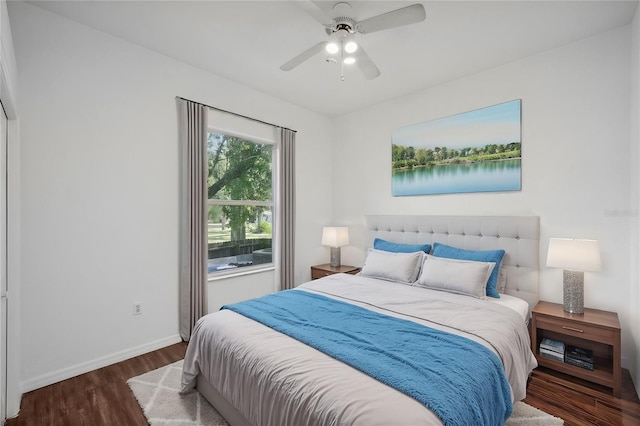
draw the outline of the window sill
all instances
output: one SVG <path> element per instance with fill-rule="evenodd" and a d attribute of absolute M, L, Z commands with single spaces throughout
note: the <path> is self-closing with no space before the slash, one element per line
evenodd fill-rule
<path fill-rule="evenodd" d="M 245 267 L 223 272 L 217 272 L 208 276 L 208 282 L 212 282 L 238 277 L 276 270 L 275 269 L 275 265 L 273 264 L 263 266 Z"/>

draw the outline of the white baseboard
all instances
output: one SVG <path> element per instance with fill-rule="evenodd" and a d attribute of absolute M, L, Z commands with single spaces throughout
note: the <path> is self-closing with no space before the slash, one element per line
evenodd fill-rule
<path fill-rule="evenodd" d="M 182 340 L 178 334 L 119 352 L 76 365 L 45 374 L 40 376 L 20 383 L 22 394 L 64 380 L 119 362 L 181 342 Z"/>

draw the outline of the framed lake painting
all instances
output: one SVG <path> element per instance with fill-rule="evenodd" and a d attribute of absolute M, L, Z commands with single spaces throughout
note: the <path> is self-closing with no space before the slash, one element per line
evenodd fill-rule
<path fill-rule="evenodd" d="M 521 99 L 495 105 L 401 128 L 392 133 L 392 195 L 399 196 L 505 191 L 521 191 Z"/>

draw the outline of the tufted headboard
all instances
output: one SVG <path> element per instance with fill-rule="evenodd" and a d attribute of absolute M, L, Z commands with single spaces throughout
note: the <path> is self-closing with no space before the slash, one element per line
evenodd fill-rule
<path fill-rule="evenodd" d="M 538 301 L 539 237 L 539 217 L 535 216 L 431 216 L 409 215 L 368 215 L 364 217 L 368 248 L 372 247 L 375 237 L 398 243 L 430 243 L 437 242 L 460 248 L 471 250 L 481 250 L 504 249 L 505 253 L 502 263 L 506 276 L 506 288 L 505 293 L 526 300 L 532 309 Z"/>

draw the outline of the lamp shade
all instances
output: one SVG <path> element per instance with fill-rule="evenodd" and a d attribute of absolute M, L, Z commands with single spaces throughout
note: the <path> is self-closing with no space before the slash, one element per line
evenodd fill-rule
<path fill-rule="evenodd" d="M 598 241 L 594 240 L 576 239 L 550 238 L 547 260 L 547 267 L 558 267 L 566 270 L 585 271 L 597 271 L 601 270 L 601 261 Z"/>
<path fill-rule="evenodd" d="M 325 246 L 336 247 L 340 247 L 344 246 L 349 245 L 349 240 L 348 227 L 324 227 L 323 231 L 321 244 Z"/>

